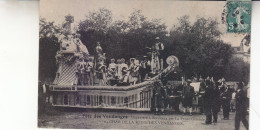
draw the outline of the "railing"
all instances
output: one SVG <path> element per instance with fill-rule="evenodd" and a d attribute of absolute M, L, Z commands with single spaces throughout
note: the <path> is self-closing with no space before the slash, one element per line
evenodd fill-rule
<path fill-rule="evenodd" d="M 149 110 L 152 104 L 153 84 L 159 80 L 163 73 L 165 75 L 174 70 L 174 66 L 169 66 L 157 75 L 149 80 L 135 85 L 127 86 L 70 86 L 69 85 L 65 86 L 51 85 L 50 89 L 53 93 L 54 98 L 53 106 L 77 107 L 88 108 L 103 108 L 130 109 L 144 109 Z"/>

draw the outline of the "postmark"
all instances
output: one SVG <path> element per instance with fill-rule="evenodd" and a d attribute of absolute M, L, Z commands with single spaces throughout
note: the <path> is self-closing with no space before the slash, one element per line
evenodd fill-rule
<path fill-rule="evenodd" d="M 227 10 L 226 15 L 227 13 L 226 20 L 227 28 L 227 32 L 232 33 L 247 33 L 251 31 L 251 7 L 252 9 L 251 2 L 249 1 L 228 1 L 227 4 Z"/>

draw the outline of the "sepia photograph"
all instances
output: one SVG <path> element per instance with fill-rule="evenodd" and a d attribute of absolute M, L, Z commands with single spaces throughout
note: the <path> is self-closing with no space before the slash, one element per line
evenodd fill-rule
<path fill-rule="evenodd" d="M 93 129 L 173 129 L 184 130 L 196 128 L 202 130 L 249 130 L 249 122 L 250 78 L 251 22 L 252 1 L 185 1 L 155 0 L 40 0 L 39 5 L 39 47 L 38 108 L 38 119 L 37 124 L 39 128 Z"/>

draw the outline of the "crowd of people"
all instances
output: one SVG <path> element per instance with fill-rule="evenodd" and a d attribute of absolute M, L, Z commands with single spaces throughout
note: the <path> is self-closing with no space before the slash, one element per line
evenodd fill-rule
<path fill-rule="evenodd" d="M 102 86 L 110 85 L 115 86 L 115 85 L 120 86 L 135 85 L 136 83 L 143 82 L 144 80 L 157 74 L 163 69 L 163 59 L 159 57 L 160 53 L 159 52 L 164 49 L 163 43 L 159 42 L 159 37 L 157 37 L 155 45 L 151 49 L 151 54 L 149 58 L 146 55 L 140 58 L 130 58 L 128 61 L 123 58 L 115 59 L 114 58 L 110 59 L 110 62 L 107 66 L 106 61 L 107 61 L 106 56 L 99 42 L 97 42 L 97 47 L 96 45 L 94 57 L 90 57 L 87 51 L 87 55 L 79 57 L 77 65 L 77 77 L 78 77 L 76 85 L 94 85 L 98 84 Z"/>
<path fill-rule="evenodd" d="M 249 105 L 244 86 L 246 85 L 242 82 L 237 83 L 237 87 L 235 88 L 227 85 L 224 78 L 221 79 L 216 82 L 211 78 L 207 77 L 206 79 L 199 78 L 200 84 L 199 91 L 195 93 L 193 85 L 191 86 L 192 81 L 190 79 L 186 80 L 186 84 L 184 85 L 176 86 L 172 88 L 168 88 L 167 86 L 159 85 L 155 86 L 155 88 L 152 101 L 153 101 L 152 110 L 156 112 L 156 114 L 160 114 L 160 113 L 164 114 L 164 112 L 167 107 L 176 111 L 174 112 L 180 113 L 180 103 L 182 104 L 183 110 L 183 115 L 189 114 L 191 117 L 195 106 L 199 108 L 199 112 L 202 114 L 204 113 L 206 117 L 205 125 L 219 122 L 218 121 L 218 114 L 222 108 L 223 114 L 223 120 L 229 120 L 229 112 L 236 112 L 235 119 L 235 125 L 236 129 L 240 129 L 239 128 L 240 121 L 242 121 L 245 127 L 248 129 L 248 122 L 246 118 L 247 112 Z M 194 105 L 193 101 L 198 97 L 198 104 Z"/>
<path fill-rule="evenodd" d="M 78 62 L 77 65 L 78 85 L 95 85 L 95 80 L 96 80 L 98 84 L 104 86 L 108 85 L 115 86 L 115 85 L 119 86 L 134 85 L 140 82 L 142 82 L 150 77 L 152 73 L 151 66 L 152 63 L 148 60 L 147 56 L 138 59 L 134 58 L 130 58 L 128 62 L 123 58 L 115 60 L 116 59 L 111 59 L 109 64 L 105 65 L 104 59 L 100 58 L 96 61 L 96 65 L 94 58 L 90 56 L 86 61 L 86 58 L 82 57 L 80 57 Z"/>

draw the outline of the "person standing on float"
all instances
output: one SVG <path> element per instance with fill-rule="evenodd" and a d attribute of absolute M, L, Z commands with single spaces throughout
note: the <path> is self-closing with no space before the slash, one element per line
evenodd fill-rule
<path fill-rule="evenodd" d="M 140 66 L 140 72 L 139 70 L 140 74 L 141 80 L 142 83 L 145 79 L 146 74 L 148 74 L 149 73 L 151 69 L 149 68 L 151 67 L 150 60 L 149 62 L 147 56 L 143 56 L 144 60 L 143 58 L 143 61 L 141 61 Z"/>
<path fill-rule="evenodd" d="M 121 62 L 122 64 L 121 59 L 117 59 L 117 65 L 116 63 L 117 67 L 116 68 L 117 74 L 116 75 L 118 76 L 116 76 L 119 81 L 122 77 L 122 73 L 121 68 L 122 70 L 121 66 Z"/>
<path fill-rule="evenodd" d="M 156 37 L 155 41 L 156 39 L 156 41 L 153 47 L 152 48 L 152 55 L 151 66 L 151 70 L 153 74 L 157 73 L 163 69 L 162 67 L 163 67 L 162 59 L 160 59 L 160 52 L 158 51 L 164 50 L 164 46 L 160 41 L 159 43 L 160 38 L 158 37 Z"/>
<path fill-rule="evenodd" d="M 77 84 L 81 85 L 85 85 L 85 72 L 87 64 L 84 60 L 84 58 L 85 57 L 81 56 L 80 55 L 79 60 L 77 64 L 77 71 L 78 83 Z"/>
<path fill-rule="evenodd" d="M 130 61 L 129 72 L 130 70 L 129 81 L 132 85 L 135 85 L 137 83 L 139 76 L 139 67 L 140 67 L 138 62 L 139 61 L 134 58 L 131 58 Z"/>
<path fill-rule="evenodd" d="M 115 62 L 115 59 L 112 59 L 110 60 L 111 62 L 108 67 L 108 71 L 110 83 L 110 85 L 114 86 L 113 85 L 115 84 L 116 70 L 117 66 Z"/>
<path fill-rule="evenodd" d="M 94 85 L 94 74 L 93 76 L 94 72 L 94 62 L 93 64 L 94 60 L 93 57 L 89 57 L 89 62 L 88 60 L 87 65 L 89 72 L 89 80 L 88 84 L 90 85 Z"/>
<path fill-rule="evenodd" d="M 125 62 L 125 60 L 123 57 L 121 60 L 122 64 L 121 62 L 121 69 L 122 75 L 121 82 L 124 84 L 122 85 L 126 85 L 128 81 L 129 77 L 129 71 L 128 66 Z"/>

